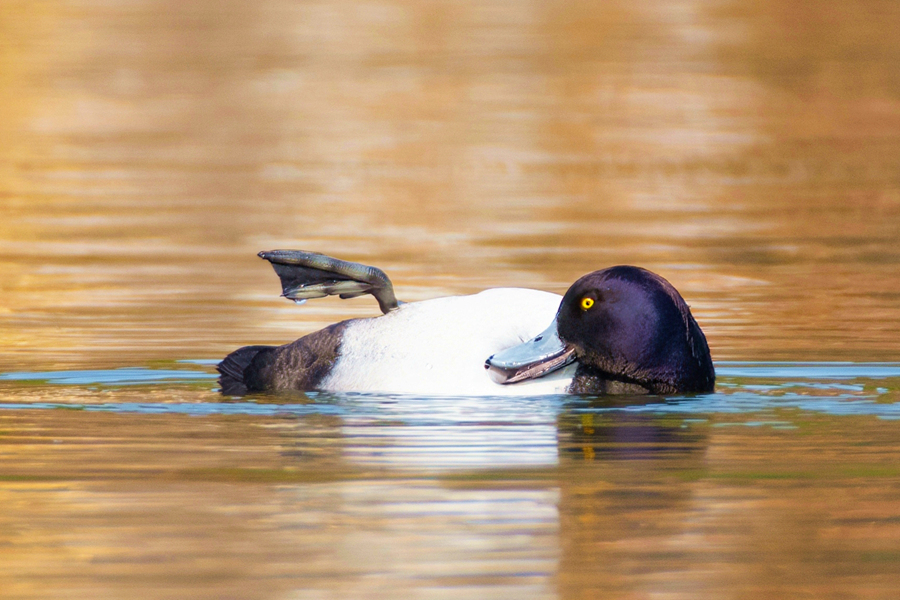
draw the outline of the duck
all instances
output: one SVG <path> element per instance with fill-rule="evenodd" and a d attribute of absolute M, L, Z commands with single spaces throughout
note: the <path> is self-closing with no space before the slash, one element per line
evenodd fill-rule
<path fill-rule="evenodd" d="M 281 346 L 255 345 L 242 347 L 229 354 L 217 366 L 221 394 L 232 396 L 320 391 L 463 396 L 527 396 L 553 394 L 699 394 L 714 391 L 715 372 L 706 338 L 679 292 L 661 276 L 639 267 L 620 265 L 591 272 L 576 280 L 563 295 L 526 288 L 492 288 L 473 294 L 409 302 L 397 301 L 391 281 L 381 269 L 305 250 L 273 250 L 259 253 L 274 269 L 280 280 L 284 297 L 298 303 L 331 295 L 346 299 L 372 294 L 378 303 L 382 315 L 340 321 Z"/>

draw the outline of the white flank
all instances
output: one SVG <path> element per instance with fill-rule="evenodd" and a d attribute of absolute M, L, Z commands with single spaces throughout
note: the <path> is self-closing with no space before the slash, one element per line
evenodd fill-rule
<path fill-rule="evenodd" d="M 542 291 L 513 288 L 498 288 L 467 296 L 448 297 L 406 304 L 386 315 L 352 322 L 344 331 L 339 358 L 322 384 L 322 389 L 334 391 L 383 392 L 435 395 L 512 395 L 521 396 L 564 393 L 574 371 L 572 366 L 539 380 L 509 385 L 495 384 L 484 369 L 485 360 L 494 353 L 531 339 L 549 326 L 555 317 L 562 296 Z"/>

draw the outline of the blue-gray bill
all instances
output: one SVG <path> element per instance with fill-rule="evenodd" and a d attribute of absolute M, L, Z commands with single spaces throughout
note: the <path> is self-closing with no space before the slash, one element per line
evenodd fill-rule
<path fill-rule="evenodd" d="M 565 366 L 575 360 L 574 349 L 565 345 L 558 337 L 555 320 L 545 331 L 528 341 L 496 353 L 486 360 L 485 367 L 493 381 L 500 384 L 510 384 L 530 379 L 542 377 Z"/>

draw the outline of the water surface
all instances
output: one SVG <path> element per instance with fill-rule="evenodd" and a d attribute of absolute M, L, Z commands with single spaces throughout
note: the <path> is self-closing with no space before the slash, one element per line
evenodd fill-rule
<path fill-rule="evenodd" d="M 179 364 L 175 368 L 5 374 L 0 378 L 2 427 L 5 560 L 4 590 L 20 589 L 21 598 L 45 595 L 241 597 L 500 597 L 551 598 L 666 593 L 681 597 L 723 597 L 742 589 L 779 596 L 890 597 L 900 579 L 897 434 L 900 364 L 786 364 L 731 363 L 720 365 L 719 392 L 696 397 L 602 399 L 589 397 L 471 398 L 312 393 L 284 398 L 224 399 L 216 393 L 208 367 Z"/>

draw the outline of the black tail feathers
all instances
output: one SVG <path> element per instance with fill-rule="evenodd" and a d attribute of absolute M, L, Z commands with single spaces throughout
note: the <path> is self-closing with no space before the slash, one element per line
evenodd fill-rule
<path fill-rule="evenodd" d="M 245 396 L 249 391 L 245 378 L 245 370 L 259 353 L 273 348 L 273 346 L 257 345 L 242 347 L 228 355 L 217 365 L 217 369 L 220 374 L 219 383 L 222 395 L 231 396 Z"/>

